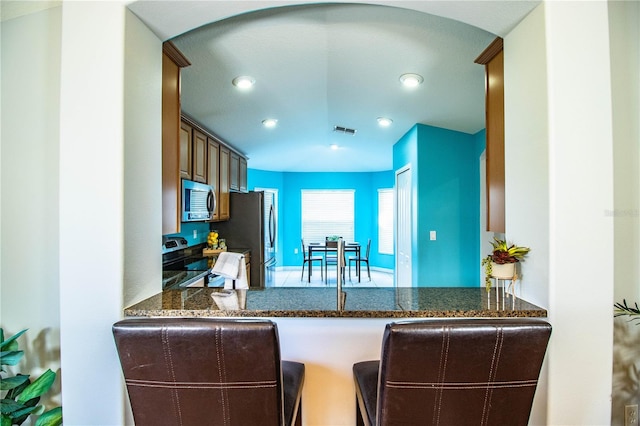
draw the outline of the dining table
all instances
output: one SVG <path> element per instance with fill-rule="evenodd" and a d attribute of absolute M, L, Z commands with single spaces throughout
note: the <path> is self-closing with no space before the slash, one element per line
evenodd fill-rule
<path fill-rule="evenodd" d="M 333 252 L 337 252 L 337 246 L 327 246 L 326 243 L 312 243 L 314 242 L 308 244 L 308 253 L 309 257 L 312 257 L 314 252 L 316 252 L 316 254 Z M 354 253 L 356 257 L 360 257 L 361 247 L 360 242 L 345 242 L 344 249 L 346 257 L 348 253 Z M 359 262 L 356 262 L 356 275 L 360 277 L 360 266 Z M 309 268 L 309 274 L 311 269 Z"/>

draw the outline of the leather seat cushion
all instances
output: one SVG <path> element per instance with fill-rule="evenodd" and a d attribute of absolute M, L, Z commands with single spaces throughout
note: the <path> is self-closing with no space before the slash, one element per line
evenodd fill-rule
<path fill-rule="evenodd" d="M 368 420 L 368 424 L 372 425 L 376 424 L 376 415 L 377 393 L 379 370 L 380 361 L 365 361 L 363 362 L 355 363 L 353 367 L 354 378 L 356 386 L 356 391 L 359 397 L 358 399 L 364 404 L 364 411 Z"/>
<path fill-rule="evenodd" d="M 284 394 L 284 412 L 285 424 L 289 425 L 293 424 L 293 420 L 297 407 L 296 403 L 299 399 L 301 394 L 304 380 L 305 367 L 304 364 L 296 362 L 281 360 Z"/>

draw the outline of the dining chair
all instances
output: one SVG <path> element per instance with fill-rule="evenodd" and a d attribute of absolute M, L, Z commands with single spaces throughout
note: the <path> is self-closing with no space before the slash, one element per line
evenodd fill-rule
<path fill-rule="evenodd" d="M 302 363 L 281 361 L 277 324 L 268 320 L 244 320 L 201 318 L 138 318 L 119 321 L 113 325 L 113 333 L 136 426 L 169 424 L 191 426 L 301 425 L 301 395 L 304 379 L 305 367 Z"/>
<path fill-rule="evenodd" d="M 338 244 L 339 240 L 329 239 L 328 240 L 328 236 L 325 240 L 325 251 L 324 255 L 325 269 L 325 279 L 328 283 L 328 266 L 336 266 L 336 272 L 341 273 L 344 281 L 344 267 L 338 272 Z"/>
<path fill-rule="evenodd" d="M 356 261 L 356 269 L 358 273 L 358 282 L 361 282 L 361 264 L 364 263 L 366 264 L 369 281 L 371 281 L 371 277 L 369 260 L 371 243 L 371 239 L 368 239 L 367 246 L 365 252 L 365 256 L 352 256 L 348 258 L 349 270 L 349 280 L 351 280 L 351 263 Z"/>
<path fill-rule="evenodd" d="M 307 248 L 304 243 L 304 239 L 301 239 L 301 245 L 303 257 L 303 261 L 301 277 L 302 282 L 304 275 L 305 265 L 308 264 L 308 283 L 310 280 L 312 273 L 313 266 L 313 262 L 319 262 L 320 264 L 321 279 L 323 279 L 323 270 L 324 258 L 321 256 L 315 256 L 311 257 Z"/>
<path fill-rule="evenodd" d="M 354 364 L 353 369 L 356 391 L 356 425 L 410 425 L 527 425 L 542 364 L 551 332 L 551 326 L 543 320 L 528 318 L 507 319 L 441 319 L 412 322 L 387 323 L 383 337 L 380 361 L 365 361 Z"/>

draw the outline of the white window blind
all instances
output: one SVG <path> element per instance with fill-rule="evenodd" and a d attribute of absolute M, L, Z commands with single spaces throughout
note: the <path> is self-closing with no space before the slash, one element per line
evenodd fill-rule
<path fill-rule="evenodd" d="M 302 234 L 305 244 L 313 242 L 324 243 L 326 237 L 337 236 L 341 237 L 346 241 L 354 241 L 354 190 L 302 190 Z"/>
<path fill-rule="evenodd" d="M 382 254 L 393 254 L 394 250 L 393 231 L 393 210 L 394 194 L 393 189 L 378 189 L 378 252 Z"/>

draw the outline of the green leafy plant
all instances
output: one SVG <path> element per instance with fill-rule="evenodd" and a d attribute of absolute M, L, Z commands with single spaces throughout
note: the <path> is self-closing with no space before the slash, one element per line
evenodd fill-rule
<path fill-rule="evenodd" d="M 635 304 L 635 308 L 627 305 L 626 299 L 623 299 L 623 303 L 618 303 L 620 302 L 614 304 L 615 309 L 614 312 L 614 317 L 623 316 L 628 316 L 632 317 L 628 321 L 637 322 L 637 325 L 640 325 L 640 309 L 637 302 Z"/>
<path fill-rule="evenodd" d="M 57 375 L 49 369 L 32 382 L 29 375 L 18 374 L 9 377 L 4 366 L 13 366 L 18 364 L 24 355 L 23 351 L 19 350 L 17 338 L 28 330 L 25 329 L 5 340 L 4 331 L 0 327 L 0 362 L 2 366 L 1 372 L 2 374 L 0 391 L 2 391 L 1 408 L 1 426 L 21 425 L 31 414 L 39 415 L 34 426 L 54 426 L 62 424 L 62 407 L 57 407 L 45 412 L 45 407 L 38 404 L 42 395 L 48 392 Z"/>
<path fill-rule="evenodd" d="M 530 252 L 530 248 L 513 244 L 509 245 L 506 241 L 494 237 L 494 241 L 492 243 L 492 252 L 484 258 L 482 259 L 481 263 L 485 270 L 485 284 L 487 292 L 491 290 L 491 277 L 493 270 L 492 263 L 500 264 L 515 263 L 524 261 L 524 257 Z"/>

